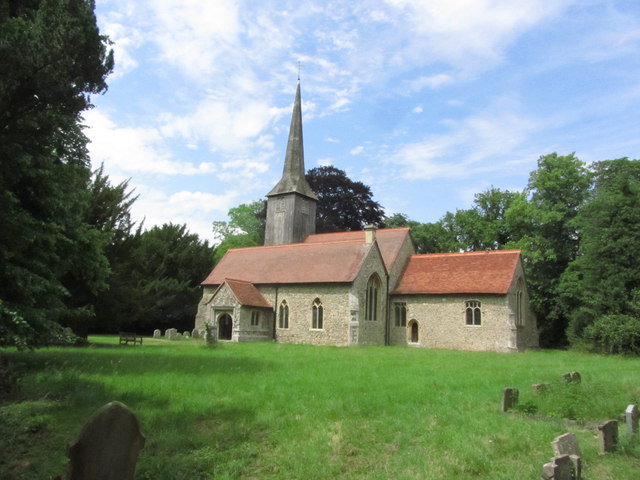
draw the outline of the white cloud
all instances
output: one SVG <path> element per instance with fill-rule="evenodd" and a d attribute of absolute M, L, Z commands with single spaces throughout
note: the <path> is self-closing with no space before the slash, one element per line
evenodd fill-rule
<path fill-rule="evenodd" d="M 432 89 L 436 89 L 444 85 L 452 83 L 454 79 L 450 75 L 442 74 L 439 74 L 427 77 L 423 76 L 416 79 L 410 82 L 409 87 L 410 91 L 418 92 L 426 88 Z"/>
<path fill-rule="evenodd" d="M 361 146 L 357 146 L 352 149 L 351 149 L 349 153 L 352 155 L 357 155 L 361 154 L 364 150 L 364 146 L 360 145 Z"/>
<path fill-rule="evenodd" d="M 412 113 L 417 114 L 423 113 L 424 110 L 422 106 L 417 106 L 412 109 Z"/>

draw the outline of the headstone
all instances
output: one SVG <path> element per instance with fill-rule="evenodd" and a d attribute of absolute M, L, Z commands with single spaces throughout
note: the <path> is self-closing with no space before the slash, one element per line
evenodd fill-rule
<path fill-rule="evenodd" d="M 563 375 L 563 380 L 564 378 L 565 383 L 577 383 L 577 384 L 581 383 L 581 376 L 579 372 L 569 372 Z"/>
<path fill-rule="evenodd" d="M 68 453 L 70 460 L 70 480 L 130 480 L 134 478 L 135 468 L 139 451 L 144 447 L 145 439 L 140 432 L 137 417 L 123 404 L 119 402 L 111 402 L 96 411 L 84 426 L 76 442 L 69 446 Z"/>
<path fill-rule="evenodd" d="M 196 329 L 195 328 L 192 330 L 191 337 L 195 339 L 200 338 L 200 332 Z"/>
<path fill-rule="evenodd" d="M 574 480 L 573 469 L 573 465 L 569 456 L 567 455 L 559 456 L 553 457 L 551 462 L 543 465 L 543 473 L 541 479 L 544 480 Z"/>
<path fill-rule="evenodd" d="M 532 384 L 531 387 L 532 393 L 539 393 L 548 390 L 549 386 L 549 384 L 543 384 L 545 383 L 541 384 Z"/>
<path fill-rule="evenodd" d="M 165 331 L 165 338 L 169 340 L 176 340 L 177 338 L 177 330 L 174 328 L 170 328 Z"/>
<path fill-rule="evenodd" d="M 600 443 L 600 453 L 614 452 L 616 450 L 618 441 L 618 422 L 614 420 L 610 420 L 603 423 L 598 426 Z"/>
<path fill-rule="evenodd" d="M 186 331 L 184 331 L 182 335 L 184 339 L 185 338 L 190 338 L 190 332 Z"/>
<path fill-rule="evenodd" d="M 569 455 L 574 455 L 581 456 L 581 453 L 576 436 L 571 433 L 567 433 L 562 435 L 555 438 L 551 443 L 553 450 L 554 456 Z"/>
<path fill-rule="evenodd" d="M 637 405 L 632 404 L 627 407 L 625 413 L 626 423 L 629 435 L 634 435 L 638 433 L 638 425 L 640 416 Z"/>
<path fill-rule="evenodd" d="M 155 329 L 153 333 L 153 338 L 161 338 L 162 335 L 161 330 L 157 329 Z"/>
<path fill-rule="evenodd" d="M 182 333 L 178 332 L 175 335 L 175 339 L 182 339 Z"/>
<path fill-rule="evenodd" d="M 506 412 L 517 405 L 519 396 L 519 391 L 515 388 L 505 388 L 503 391 L 501 410 L 502 412 Z"/>

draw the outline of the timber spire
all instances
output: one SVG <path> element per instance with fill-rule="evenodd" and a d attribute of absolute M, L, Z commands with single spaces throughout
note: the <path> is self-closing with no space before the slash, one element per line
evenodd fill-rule
<path fill-rule="evenodd" d="M 318 200 L 305 178 L 304 154 L 302 126 L 301 103 L 300 83 L 298 81 L 290 128 L 283 172 L 282 177 L 275 187 L 267 194 L 267 197 L 287 193 L 296 193 Z"/>
<path fill-rule="evenodd" d="M 303 145 L 300 82 L 298 81 L 282 177 L 277 184 L 267 195 L 267 212 L 265 230 L 265 245 L 277 245 L 301 242 L 309 235 L 315 233 L 316 205 L 318 199 L 305 178 L 304 154 Z"/>

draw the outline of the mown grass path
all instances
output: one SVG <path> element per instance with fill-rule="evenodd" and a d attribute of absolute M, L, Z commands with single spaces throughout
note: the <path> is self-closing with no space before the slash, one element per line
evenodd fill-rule
<path fill-rule="evenodd" d="M 147 442 L 138 460 L 137 479 L 510 479 L 539 479 L 542 464 L 550 460 L 552 438 L 569 431 L 577 434 L 583 452 L 586 479 L 637 480 L 640 476 L 640 447 L 627 436 L 624 424 L 620 424 L 620 450 L 614 454 L 599 457 L 594 424 L 601 420 L 617 419 L 629 403 L 640 403 L 640 359 L 553 351 L 506 354 L 387 347 L 339 348 L 272 344 L 221 344 L 215 349 L 206 349 L 200 342 L 146 339 L 143 346 L 118 347 L 116 337 L 95 337 L 93 347 L 48 349 L 24 353 L 4 350 L 1 354 L 15 364 L 22 373 L 19 395 L 0 407 L 0 479 L 46 479 L 66 471 L 65 449 L 94 410 L 114 399 L 125 403 L 138 415 Z M 501 392 L 506 386 L 520 388 L 521 411 L 507 414 L 499 413 Z M 575 370 L 582 374 L 582 385 L 567 387 L 560 382 L 561 374 Z M 551 391 L 543 396 L 530 393 L 532 383 L 552 383 Z"/>

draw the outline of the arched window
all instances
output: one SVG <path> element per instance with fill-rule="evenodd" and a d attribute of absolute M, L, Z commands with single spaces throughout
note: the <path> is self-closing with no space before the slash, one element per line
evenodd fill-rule
<path fill-rule="evenodd" d="M 399 303 L 395 303 L 395 327 L 407 327 L 407 312 L 406 303 L 402 302 L 403 303 L 397 302 Z"/>
<path fill-rule="evenodd" d="M 465 309 L 466 325 L 473 325 L 477 326 L 481 325 L 481 302 L 476 300 L 465 301 Z"/>
<path fill-rule="evenodd" d="M 516 326 L 520 327 L 524 325 L 525 312 L 524 307 L 524 286 L 521 278 L 518 282 L 515 297 L 515 320 Z"/>
<path fill-rule="evenodd" d="M 283 300 L 280 305 L 279 310 L 279 328 L 283 328 L 284 329 L 289 328 L 289 308 L 286 301 L 284 300 Z"/>
<path fill-rule="evenodd" d="M 380 289 L 380 280 L 377 274 L 373 273 L 369 279 L 367 285 L 365 305 L 365 320 L 375 321 L 378 319 L 379 301 L 378 297 L 378 293 Z"/>
<path fill-rule="evenodd" d="M 316 298 L 313 303 L 312 308 L 312 329 L 323 329 L 323 307 L 321 302 L 319 298 Z"/>

